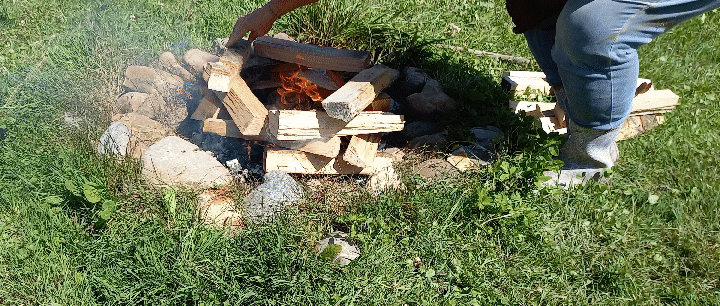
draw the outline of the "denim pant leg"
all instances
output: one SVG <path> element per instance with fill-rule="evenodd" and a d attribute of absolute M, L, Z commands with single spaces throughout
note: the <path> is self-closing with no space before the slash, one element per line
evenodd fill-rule
<path fill-rule="evenodd" d="M 541 69 L 545 73 L 547 82 L 551 85 L 561 85 L 562 81 L 559 74 L 557 65 L 556 64 L 552 57 L 552 50 L 555 43 L 556 31 L 556 25 L 559 13 L 559 12 L 544 20 L 534 27 L 524 33 L 529 48 Z"/>
<path fill-rule="evenodd" d="M 569 101 L 567 116 L 580 127 L 604 130 L 613 129 L 621 126 L 630 113 L 638 76 L 639 64 L 637 49 L 681 22 L 700 14 L 720 7 L 720 0 L 569 0 L 560 14 L 557 24 L 557 34 L 552 56 L 557 64 Z"/>

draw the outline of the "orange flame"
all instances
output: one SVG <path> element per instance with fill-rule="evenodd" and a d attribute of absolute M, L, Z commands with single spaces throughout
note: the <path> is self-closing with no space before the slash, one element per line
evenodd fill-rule
<path fill-rule="evenodd" d="M 297 109 L 304 110 L 308 110 L 313 108 L 333 92 L 326 89 L 319 87 L 308 80 L 301 77 L 301 73 L 303 70 L 307 70 L 307 67 L 300 66 L 298 65 L 297 69 L 278 71 L 279 77 L 283 86 L 277 89 L 277 92 L 280 96 L 280 102 L 285 105 L 293 106 Z"/>

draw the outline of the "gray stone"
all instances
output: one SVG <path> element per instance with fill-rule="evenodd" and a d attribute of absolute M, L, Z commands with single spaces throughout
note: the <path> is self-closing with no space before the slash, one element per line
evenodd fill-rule
<path fill-rule="evenodd" d="M 128 90 L 152 94 L 159 94 L 165 99 L 173 98 L 181 95 L 184 89 L 184 80 L 180 77 L 162 70 L 157 70 L 153 68 L 144 66 L 130 66 L 126 68 L 125 76 L 125 80 L 123 84 Z"/>
<path fill-rule="evenodd" d="M 275 214 L 287 206 L 299 202 L 304 196 L 304 192 L 301 186 L 288 174 L 278 170 L 265 173 L 264 179 L 264 183 L 259 186 L 245 197 L 245 214 L 249 219 L 260 220 L 272 219 Z"/>
<path fill-rule="evenodd" d="M 158 141 L 165 137 L 169 134 L 169 131 L 163 127 L 160 123 L 140 113 L 129 113 L 127 114 L 117 114 L 111 118 L 113 121 L 122 123 L 131 130 L 131 135 L 141 141 L 148 143 L 153 143 Z"/>
<path fill-rule="evenodd" d="M 194 48 L 187 51 L 183 57 L 183 60 L 188 67 L 190 72 L 198 79 L 202 79 L 204 65 L 210 62 L 215 62 L 219 61 L 219 57 L 211 53 L 197 48 Z"/>
<path fill-rule="evenodd" d="M 143 66 L 130 66 L 126 69 L 124 86 L 131 91 L 150 94 L 152 96 L 159 96 L 148 102 L 148 96 L 142 103 L 138 102 L 143 97 L 138 97 L 136 101 L 128 98 L 129 102 L 120 101 L 117 103 L 126 105 L 130 103 L 130 108 L 125 110 L 133 110 L 139 112 L 168 126 L 175 130 L 187 117 L 190 111 L 195 109 L 199 103 L 201 92 L 200 87 L 195 83 L 189 82 L 186 84 L 184 80 L 180 77 L 165 71 Z M 138 109 L 133 109 L 133 102 L 137 105 Z"/>
<path fill-rule="evenodd" d="M 328 245 L 337 245 L 341 246 L 340 252 L 332 260 L 340 265 L 347 265 L 361 256 L 361 252 L 357 244 L 350 240 L 347 234 L 337 231 L 331 233 L 326 237 L 318 242 L 315 252 L 322 253 Z"/>
<path fill-rule="evenodd" d="M 412 94 L 421 92 L 425 85 L 427 80 L 430 79 L 429 75 L 423 71 L 417 68 L 413 67 L 405 67 L 402 72 L 402 82 L 400 83 L 399 92 L 398 92 L 402 97 L 406 97 Z"/>
<path fill-rule="evenodd" d="M 438 124 L 434 122 L 430 121 L 422 120 L 407 122 L 404 127 L 402 131 L 403 136 L 407 139 L 411 140 L 421 136 L 429 135 L 437 133 L 442 131 L 442 127 Z"/>
<path fill-rule="evenodd" d="M 169 136 L 150 146 L 142 155 L 143 173 L 152 183 L 163 183 L 171 185 L 178 185 L 197 186 L 203 188 L 209 188 L 230 183 L 232 179 L 230 172 L 216 159 L 208 152 L 203 151 L 197 146 L 176 136 Z"/>
<path fill-rule="evenodd" d="M 130 142 L 131 130 L 127 126 L 120 122 L 112 122 L 106 131 L 101 135 L 97 148 L 99 154 L 111 154 L 119 156 L 123 156 L 127 153 L 128 143 Z"/>
<path fill-rule="evenodd" d="M 121 113 L 139 113 L 151 118 L 155 117 L 157 111 L 164 106 L 165 102 L 159 95 L 152 95 L 147 93 L 133 92 L 127 92 L 119 97 L 117 100 L 117 107 Z"/>
<path fill-rule="evenodd" d="M 453 156 L 461 155 L 462 153 L 470 159 L 473 164 L 479 165 L 483 166 L 488 164 L 495 159 L 495 154 L 492 149 L 489 149 L 485 147 L 476 144 L 474 145 L 464 146 L 452 152 Z"/>
<path fill-rule="evenodd" d="M 406 99 L 406 111 L 409 116 L 416 117 L 429 117 L 437 115 L 448 114 L 455 112 L 458 108 L 456 101 L 443 92 L 442 88 L 438 81 L 432 79 L 428 79 L 425 84 L 421 92 L 409 95 Z"/>
<path fill-rule="evenodd" d="M 498 128 L 493 126 L 488 126 L 484 127 L 476 127 L 471 129 L 470 131 L 474 136 L 477 140 L 482 141 L 488 140 L 492 141 L 495 137 L 504 137 L 504 133 Z"/>
<path fill-rule="evenodd" d="M 408 142 L 408 148 L 415 149 L 423 147 L 435 148 L 439 148 L 447 143 L 446 135 L 443 132 L 417 137 Z"/>
<path fill-rule="evenodd" d="M 158 60 L 158 64 L 160 68 L 168 72 L 181 77 L 186 81 L 195 81 L 197 78 L 181 65 L 173 53 L 169 52 L 164 52 L 159 56 Z"/>

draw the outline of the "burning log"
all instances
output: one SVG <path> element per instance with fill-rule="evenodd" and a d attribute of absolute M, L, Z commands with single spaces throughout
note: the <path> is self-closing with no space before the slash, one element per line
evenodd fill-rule
<path fill-rule="evenodd" d="M 386 94 L 378 95 L 398 77 L 398 71 L 381 65 L 368 69 L 369 52 L 345 50 L 315 46 L 263 37 L 254 42 L 254 58 L 270 57 L 267 63 L 254 65 L 248 62 L 250 48 L 226 51 L 218 62 L 206 63 L 203 75 L 210 89 L 191 118 L 204 121 L 203 132 L 244 139 L 265 145 L 265 171 L 280 170 L 290 173 L 307 174 L 371 174 L 391 166 L 392 157 L 376 156 L 382 133 L 403 130 L 404 116 L 389 113 L 391 98 Z M 347 83 L 339 71 L 360 72 Z M 341 136 L 353 136 L 345 149 L 341 149 Z M 255 95 L 251 89 L 277 88 L 274 91 L 254 91 L 260 96 Z M 340 119 L 330 117 L 331 109 Z M 269 111 L 265 105 L 278 109 Z M 226 117 L 221 118 L 221 114 L 226 111 Z"/>

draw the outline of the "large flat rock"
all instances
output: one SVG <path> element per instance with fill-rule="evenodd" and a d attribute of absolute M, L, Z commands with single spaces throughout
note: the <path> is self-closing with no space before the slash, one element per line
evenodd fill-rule
<path fill-rule="evenodd" d="M 169 136 L 150 146 L 142 155 L 143 173 L 152 183 L 195 186 L 203 188 L 209 188 L 215 185 L 223 185 L 232 181 L 232 177 L 228 169 L 224 166 L 208 152 L 202 150 L 197 146 L 177 136 Z"/>

